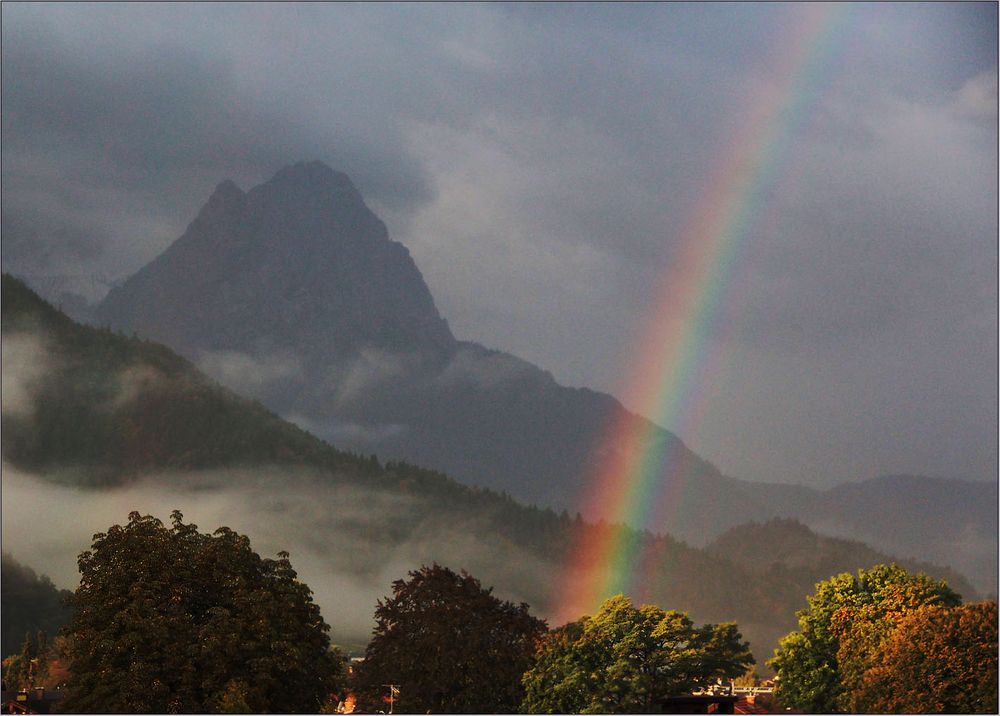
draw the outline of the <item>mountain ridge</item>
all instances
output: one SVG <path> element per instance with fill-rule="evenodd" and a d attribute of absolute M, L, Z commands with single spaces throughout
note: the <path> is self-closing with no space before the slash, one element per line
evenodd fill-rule
<path fill-rule="evenodd" d="M 726 475 L 686 447 L 680 437 L 628 411 L 612 395 L 559 385 L 548 372 L 524 360 L 453 337 L 408 250 L 390 239 L 385 225 L 368 209 L 347 176 L 317 163 L 298 163 L 244 194 L 224 183 L 216 191 L 221 216 L 215 224 L 209 205 L 170 248 L 115 290 L 97 307 L 98 322 L 165 342 L 240 393 L 247 394 L 319 436 L 354 451 L 416 463 L 448 473 L 468 484 L 502 490 L 529 503 L 577 511 L 585 484 L 622 448 L 606 434 L 608 424 L 630 424 L 671 455 L 677 469 L 660 471 L 661 490 L 675 495 L 684 509 L 671 510 L 668 523 L 639 525 L 703 544 L 745 518 L 794 517 L 833 534 L 859 536 L 879 547 L 908 556 L 926 554 L 976 575 L 979 585 L 996 582 L 996 516 L 983 510 L 996 486 L 960 483 L 918 494 L 902 487 L 889 497 L 881 489 L 840 486 L 823 491 L 808 487 L 746 481 Z M 931 522 L 938 526 L 940 546 L 918 527 Z M 199 251 L 187 255 L 180 248 L 197 243 Z M 160 259 L 176 255 L 177 267 Z M 960 524 L 973 516 L 971 532 Z M 593 519 L 611 516 L 595 512 L 584 516 Z M 188 275 L 202 275 L 201 285 Z"/>
<path fill-rule="evenodd" d="M 244 193 L 229 179 L 219 184 L 204 207 L 177 241 L 111 292 L 96 307 L 94 322 L 115 326 L 126 325 L 140 333 L 158 338 L 189 355 L 195 349 L 222 350 L 240 348 L 266 349 L 245 332 L 246 323 L 257 322 L 257 334 L 314 345 L 314 350 L 338 355 L 338 341 L 297 331 L 297 327 L 313 325 L 319 315 L 340 342 L 350 341 L 379 348 L 417 345 L 431 354 L 455 343 L 406 247 L 389 239 L 385 225 L 370 211 L 348 177 L 317 162 L 301 163 L 280 170 L 272 179 Z M 168 292 L 156 285 L 160 276 L 171 276 L 172 287 Z M 332 275 L 317 276 L 318 267 L 332 269 Z M 266 293 L 268 306 L 256 300 Z M 308 254 L 302 254 L 303 242 L 308 242 Z"/>
<path fill-rule="evenodd" d="M 137 337 L 76 324 L 10 276 L 3 275 L 0 305 L 5 352 L 31 336 L 46 343 L 44 372 L 31 374 L 28 388 L 36 410 L 24 411 L 6 395 L 2 447 L 6 465 L 34 472 L 39 480 L 72 486 L 74 505 L 81 499 L 81 487 L 97 497 L 148 483 L 166 489 L 171 510 L 193 499 L 201 503 L 215 494 L 240 495 L 239 504 L 255 505 L 253 525 L 280 524 L 278 548 L 308 555 L 318 543 L 324 569 L 348 573 L 373 593 L 363 606 L 369 619 L 374 600 L 387 587 L 381 572 L 389 562 L 407 570 L 434 560 L 466 569 L 511 597 L 528 601 L 543 614 L 553 609 L 560 597 L 558 577 L 585 532 L 615 530 L 612 525 L 595 525 L 563 513 L 517 503 L 506 494 L 465 486 L 442 474 L 401 463 L 381 463 L 376 459 L 342 452 L 200 374 L 192 364 L 166 347 Z M 664 534 L 635 533 L 640 549 L 659 555 L 656 566 L 636 588 L 635 598 L 686 610 L 702 620 L 737 620 L 762 662 L 779 636 L 794 627 L 794 614 L 813 585 L 793 570 L 765 575 Z M 38 365 L 38 360 L 10 361 L 5 354 L 5 379 L 15 379 L 20 368 Z M 161 378 L 123 386 L 121 376 L 161 374 Z M 345 605 L 304 576 L 325 604 Z M 363 638 L 364 630 L 337 635 Z M 169 449 L 150 449 L 160 439 Z M 74 544 L 74 555 L 87 544 Z"/>

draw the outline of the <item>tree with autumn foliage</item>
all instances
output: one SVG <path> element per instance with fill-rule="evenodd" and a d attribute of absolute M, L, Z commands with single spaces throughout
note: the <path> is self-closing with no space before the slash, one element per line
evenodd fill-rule
<path fill-rule="evenodd" d="M 950 607 L 960 605 L 961 599 L 947 584 L 921 573 L 914 575 L 894 564 L 874 566 L 855 575 L 845 573 L 817 584 L 815 594 L 807 598 L 809 607 L 798 612 L 799 630 L 784 637 L 769 664 L 777 673 L 779 684 L 778 697 L 785 706 L 815 713 L 829 713 L 851 709 L 852 694 L 871 665 L 872 656 L 897 623 L 907 614 L 927 605 Z"/>
<path fill-rule="evenodd" d="M 408 573 L 410 579 L 393 582 L 393 595 L 379 601 L 375 612 L 376 626 L 363 660 L 355 670 L 353 685 L 360 710 L 388 710 L 389 684 L 399 688 L 394 700 L 394 711 L 413 713 L 507 713 L 516 711 L 523 695 L 521 676 L 531 665 L 536 644 L 546 630 L 545 622 L 530 615 L 528 605 L 499 600 L 474 577 L 436 565 Z"/>
<path fill-rule="evenodd" d="M 71 600 L 74 612 L 67 630 L 70 642 L 68 692 L 62 707 L 69 712 L 195 713 L 239 710 L 257 712 L 316 712 L 338 685 L 341 663 L 330 647 L 327 627 L 307 586 L 298 580 L 285 552 L 275 560 L 262 558 L 251 549 L 248 538 L 222 526 L 212 534 L 201 533 L 175 510 L 170 528 L 154 517 L 131 513 L 127 524 L 94 536 L 93 547 L 79 556 L 80 584 Z"/>
<path fill-rule="evenodd" d="M 37 679 L 37 667 L 40 661 L 45 658 L 44 649 L 38 650 L 38 640 L 33 641 L 30 634 L 26 634 L 19 654 L 7 657 L 3 662 L 3 678 L 7 688 L 14 690 L 30 689 L 37 684 L 42 684 L 41 680 Z M 44 637 L 44 633 L 39 633 L 39 640 Z"/>
<path fill-rule="evenodd" d="M 852 690 L 846 706 L 855 713 L 998 713 L 998 634 L 997 603 L 983 602 L 954 607 L 924 606 L 904 615 L 868 659 L 868 666 Z"/>
<path fill-rule="evenodd" d="M 604 602 L 595 616 L 588 616 L 550 632 L 540 645 L 535 666 L 523 676 L 527 694 L 520 708 L 524 713 L 653 713 L 661 709 L 663 698 L 687 693 L 718 678 L 734 678 L 745 673 L 754 660 L 748 646 L 733 623 L 695 627 L 686 613 L 664 610 L 650 604 L 636 608 L 628 598 L 619 595 Z"/>

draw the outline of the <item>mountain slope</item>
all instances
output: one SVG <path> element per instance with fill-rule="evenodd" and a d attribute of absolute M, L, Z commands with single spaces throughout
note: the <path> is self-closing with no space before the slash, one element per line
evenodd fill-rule
<path fill-rule="evenodd" d="M 111 292 L 96 309 L 96 322 L 166 343 L 232 387 L 250 395 L 316 433 L 350 449 L 421 463 L 456 475 L 464 481 L 506 491 L 524 500 L 566 508 L 576 507 L 576 486 L 594 467 L 591 457 L 604 425 L 626 413 L 618 401 L 604 394 L 558 386 L 550 374 L 510 355 L 455 340 L 434 305 L 429 290 L 405 248 L 391 239 L 346 176 L 314 161 L 284 168 L 267 182 L 244 193 L 229 180 L 221 183 L 184 234 L 159 256 Z M 714 491 L 739 489 L 664 430 L 658 436 L 682 455 L 695 481 Z M 672 525 L 684 534 L 696 526 Z"/>
<path fill-rule="evenodd" d="M 417 462 L 451 473 L 470 483 L 503 490 L 528 501 L 571 509 L 576 506 L 578 485 L 599 467 L 595 456 L 615 451 L 615 444 L 600 445 L 605 425 L 617 420 L 647 421 L 628 414 L 612 396 L 558 385 L 550 374 L 508 354 L 455 340 L 434 306 L 430 292 L 405 248 L 392 240 L 346 176 L 315 162 L 289 166 L 245 194 L 230 181 L 222 182 L 184 234 L 162 254 L 109 294 L 96 310 L 96 321 L 166 343 L 233 387 L 250 394 L 319 435 L 351 449 Z M 767 512 L 739 482 L 726 478 L 665 430 L 654 430 L 686 466 L 687 473 L 675 478 L 696 494 L 733 494 L 733 501 Z M 687 537 L 699 537 L 702 523 L 728 519 L 726 506 L 706 501 L 712 512 L 669 526 Z"/>
<path fill-rule="evenodd" d="M 160 344 L 77 325 L 6 273 L 2 278 L 4 405 L 3 456 L 12 465 L 35 471 L 61 470 L 71 480 L 71 469 L 90 482 L 121 483 L 150 468 L 177 468 L 212 467 L 229 462 L 233 455 L 249 465 L 272 461 L 309 462 L 331 453 L 330 449 L 254 402 L 241 398 L 204 377 L 188 362 Z"/>
<path fill-rule="evenodd" d="M 68 473 L 77 485 L 104 487 L 85 498 L 79 489 L 60 488 L 58 504 L 80 505 L 73 520 L 102 519 L 83 507 L 137 486 L 146 490 L 127 491 L 129 508 L 141 509 L 150 489 L 166 490 L 170 508 L 219 500 L 261 535 L 273 534 L 277 544 L 297 555 L 313 555 L 314 573 L 341 575 L 328 590 L 307 576 L 339 638 L 364 639 L 375 599 L 404 571 L 433 561 L 471 571 L 506 597 L 526 600 L 544 617 L 560 606 L 563 568 L 584 536 L 614 528 L 523 505 L 495 492 L 463 486 L 440 474 L 401 463 L 379 464 L 376 459 L 343 453 L 214 383 L 165 347 L 111 332 L 74 324 L 16 280 L 5 275 L 1 302 L 5 349 L 33 340 L 58 359 L 46 362 L 4 358 L 5 429 L 14 413 L 24 422 L 17 431 L 4 430 L 3 447 L 7 482 L 17 469 L 32 470 L 32 501 L 40 483 L 65 482 Z M 689 611 L 699 620 L 737 620 L 763 660 L 779 636 L 792 627 L 806 592 L 795 580 L 764 575 L 664 535 L 638 534 L 640 554 L 655 556 L 645 580 L 635 586 L 634 598 Z M 119 385 L 121 374 L 162 373 L 164 380 L 133 385 L 129 392 L 110 399 L 107 386 Z M 142 461 L 125 460 L 160 430 L 172 436 L 170 450 L 142 452 Z M 133 408 L 148 401 L 150 393 L 161 394 L 161 404 L 183 406 L 164 416 Z M 174 424 L 212 425 L 210 435 Z M 39 412 L 39 399 L 54 399 L 51 409 Z M 47 454 L 37 446 L 58 446 L 63 448 Z M 6 501 L 4 512 L 25 507 Z M 107 523 L 96 522 L 90 530 L 106 529 Z M 211 411 L 211 421 L 202 420 L 202 411 Z M 87 544 L 75 544 L 74 555 Z"/>
<path fill-rule="evenodd" d="M 979 585 L 996 583 L 996 485 L 947 481 L 947 499 L 927 499 L 917 483 L 903 482 L 891 491 L 854 485 L 823 492 L 804 487 L 749 482 L 728 477 L 686 447 L 677 436 L 627 411 L 610 395 L 558 385 L 548 372 L 513 356 L 454 339 L 434 306 L 431 294 L 405 248 L 393 241 L 346 177 L 316 162 L 286 167 L 267 182 L 245 193 L 224 181 L 186 232 L 164 253 L 108 295 L 97 309 L 98 322 L 165 342 L 229 387 L 253 398 L 324 439 L 350 450 L 418 463 L 447 473 L 466 483 L 501 490 L 527 502 L 576 511 L 584 488 L 621 447 L 606 435 L 607 425 L 631 422 L 663 446 L 673 467 L 661 470 L 659 493 L 676 497 L 666 522 L 638 526 L 670 532 L 695 544 L 705 544 L 727 528 L 751 518 L 794 517 L 832 534 L 857 534 L 882 549 L 949 564 L 974 574 Z M 586 518 L 610 517 L 596 505 Z M 919 527 L 934 522 L 933 535 Z"/>
<path fill-rule="evenodd" d="M 432 355 L 448 350 L 455 342 L 406 248 L 389 239 L 385 225 L 370 211 L 347 176 L 314 161 L 285 168 L 269 181 L 244 194 L 231 180 L 222 182 L 184 234 L 163 253 L 120 286 L 113 289 L 97 309 L 97 319 L 162 340 L 183 353 L 199 350 L 270 350 L 285 344 L 297 346 L 304 357 L 337 357 L 360 348 L 415 351 Z"/>
<path fill-rule="evenodd" d="M 914 560 L 900 560 L 873 549 L 863 542 L 820 535 L 796 520 L 778 518 L 763 523 L 751 522 L 729 529 L 704 549 L 709 553 L 732 562 L 757 574 L 782 575 L 782 580 L 797 593 L 808 590 L 809 586 L 837 574 L 856 571 L 876 564 L 896 562 L 911 572 L 928 572 L 947 580 L 950 586 L 967 599 L 977 597 L 976 591 L 963 576 L 953 570 Z"/>
<path fill-rule="evenodd" d="M 55 637 L 59 629 L 69 621 L 70 610 L 65 600 L 71 595 L 67 590 L 58 590 L 46 575 L 39 576 L 29 567 L 18 562 L 9 554 L 4 552 L 0 561 L 0 582 L 3 588 L 0 597 L 0 631 L 2 638 L 0 645 L 0 657 L 6 657 L 19 652 L 27 634 L 34 639 L 38 631 L 44 631 L 50 640 Z"/>
<path fill-rule="evenodd" d="M 402 562 L 404 570 L 435 561 L 470 570 L 502 592 L 527 600 L 544 615 L 557 604 L 559 586 L 553 580 L 583 531 L 603 529 L 565 515 L 520 505 L 504 495 L 462 486 L 440 474 L 398 463 L 381 466 L 376 460 L 340 452 L 256 405 L 220 387 L 162 345 L 73 323 L 12 277 L 3 276 L 1 301 L 5 351 L 4 378 L 21 396 L 4 402 L 5 422 L 3 449 L 6 470 L 27 470 L 43 481 L 95 487 L 170 486 L 173 504 L 202 501 L 219 492 L 230 496 L 226 503 L 251 504 L 261 523 L 280 525 L 280 540 L 294 542 L 298 551 L 320 550 L 325 567 L 359 580 L 381 578 L 388 565 Z M 752 580 L 725 563 L 673 539 L 646 534 L 640 540 L 661 556 L 664 568 L 641 587 L 645 596 L 694 611 L 704 619 L 741 618 L 751 624 L 771 617 L 766 611 L 758 615 L 753 600 L 741 599 L 734 614 L 729 594 Z M 139 408 L 157 394 L 160 404 L 180 406 L 162 416 Z M 143 449 L 161 430 L 171 437 L 169 450 Z M 123 374 L 157 375 L 119 392 Z M 18 345 L 45 345 L 46 362 L 40 352 L 17 356 Z M 210 435 L 186 428 L 190 423 L 213 427 Z M 78 503 L 80 493 L 70 492 L 66 498 Z M 369 616 L 377 591 L 365 606 Z"/>
<path fill-rule="evenodd" d="M 864 481 L 842 484 L 821 493 L 815 504 L 799 515 L 814 528 L 829 535 L 863 540 L 886 552 L 947 565 L 971 577 L 979 591 L 996 594 L 998 578 L 998 538 L 997 507 L 1000 496 L 997 482 L 973 482 L 916 476 L 885 476 Z"/>

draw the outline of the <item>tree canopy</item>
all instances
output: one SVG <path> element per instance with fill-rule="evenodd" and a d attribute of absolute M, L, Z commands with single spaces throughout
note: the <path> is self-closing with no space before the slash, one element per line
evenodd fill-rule
<path fill-rule="evenodd" d="M 956 606 L 962 599 L 943 582 L 922 574 L 912 575 L 899 566 L 881 564 L 853 575 L 844 573 L 816 585 L 816 593 L 806 598 L 809 607 L 797 613 L 800 629 L 784 637 L 769 664 L 779 676 L 779 697 L 785 706 L 812 712 L 827 713 L 850 709 L 851 694 L 868 667 L 871 654 L 905 614 L 925 605 Z"/>
<path fill-rule="evenodd" d="M 201 533 L 175 510 L 170 529 L 154 517 L 131 513 L 125 526 L 116 525 L 94 537 L 92 549 L 79 555 L 81 582 L 72 600 L 73 618 L 67 630 L 71 645 L 66 710 L 80 712 L 143 712 L 168 713 L 221 711 L 237 704 L 259 712 L 316 712 L 336 687 L 341 663 L 330 647 L 327 627 L 306 585 L 298 580 L 285 552 L 276 560 L 262 558 L 251 549 L 248 538 L 222 526 L 212 534 Z"/>
<path fill-rule="evenodd" d="M 40 631 L 33 641 L 31 634 L 26 634 L 20 653 L 3 659 L 3 679 L 6 689 L 16 690 L 27 689 L 43 684 L 47 664 L 46 656 L 45 633 Z"/>
<path fill-rule="evenodd" d="M 744 673 L 754 661 L 735 624 L 709 624 L 697 629 L 686 613 L 664 610 L 648 604 L 636 609 L 628 598 L 619 595 L 606 601 L 592 618 L 588 616 L 550 632 L 540 645 L 535 666 L 523 676 L 526 693 L 521 710 L 530 713 L 648 713 L 658 710 L 664 697 L 682 694 L 717 678 L 734 678 Z"/>
<path fill-rule="evenodd" d="M 924 606 L 903 616 L 892 632 L 877 648 L 869 659 L 869 667 L 859 679 L 848 704 L 852 711 L 860 713 L 998 713 L 998 640 L 997 603 L 985 602 L 956 607 Z"/>
<path fill-rule="evenodd" d="M 408 573 L 410 578 L 393 582 L 393 595 L 379 601 L 375 614 L 376 626 L 362 662 L 355 672 L 354 685 L 360 708 L 373 710 L 385 708 L 382 698 L 388 695 L 390 683 L 399 689 L 394 706 L 400 712 L 468 713 L 515 712 L 523 696 L 521 676 L 531 665 L 537 640 L 546 632 L 545 623 L 529 614 L 528 605 L 499 600 L 474 577 L 436 565 Z"/>

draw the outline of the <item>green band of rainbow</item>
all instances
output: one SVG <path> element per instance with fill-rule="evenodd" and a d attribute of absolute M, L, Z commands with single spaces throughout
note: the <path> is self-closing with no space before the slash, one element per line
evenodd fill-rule
<path fill-rule="evenodd" d="M 764 210 L 767 193 L 774 183 L 789 145 L 816 102 L 836 34 L 845 26 L 849 5 L 810 3 L 794 7 L 800 19 L 795 32 L 777 52 L 778 84 L 758 94 L 719 157 L 708 184 L 709 188 L 680 237 L 677 250 L 670 258 L 650 314 L 639 331 L 638 360 L 626 393 L 642 414 L 678 432 L 692 429 L 700 410 L 696 399 L 703 379 L 719 356 L 706 356 L 706 341 L 725 301 L 730 278 L 743 241 Z M 566 572 L 556 617 L 568 620 L 591 611 L 608 595 L 644 589 L 637 582 L 661 568 L 655 547 L 639 555 L 640 544 L 653 544 L 637 531 L 622 526 L 662 525 L 668 510 L 681 509 L 685 470 L 683 449 L 647 422 L 625 416 L 608 428 L 598 449 L 599 467 L 590 480 L 581 510 L 588 516 L 601 515 L 608 523 L 582 533 Z"/>

